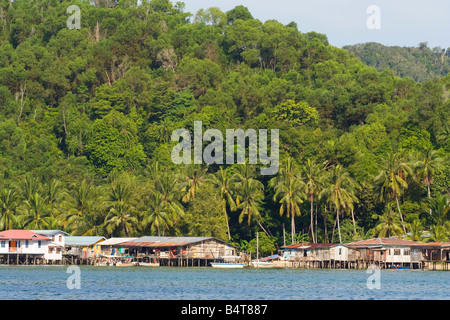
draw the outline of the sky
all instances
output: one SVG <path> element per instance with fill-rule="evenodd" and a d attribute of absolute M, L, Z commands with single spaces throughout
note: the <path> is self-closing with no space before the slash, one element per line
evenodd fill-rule
<path fill-rule="evenodd" d="M 225 12 L 239 5 L 247 6 L 254 18 L 264 21 L 273 19 L 285 24 L 293 21 L 297 23 L 299 31 L 304 32 L 314 31 L 326 34 L 331 45 L 339 47 L 346 45 L 368 42 L 376 42 L 390 46 L 410 46 L 417 47 L 420 42 L 427 42 L 430 48 L 437 47 L 450 48 L 450 0 L 444 0 L 179 0 L 186 4 L 185 10 L 194 14 L 200 9 L 205 9 L 216 6 Z M 378 28 L 369 28 L 367 24 L 369 19 L 369 25 L 378 22 Z M 379 15 L 375 11 L 367 9 L 373 5 L 378 7 Z"/>

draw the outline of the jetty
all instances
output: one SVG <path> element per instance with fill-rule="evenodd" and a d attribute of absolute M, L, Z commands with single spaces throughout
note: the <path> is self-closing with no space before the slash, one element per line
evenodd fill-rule
<path fill-rule="evenodd" d="M 372 239 L 364 240 L 344 244 L 338 243 L 304 243 L 289 245 L 282 247 L 280 251 L 281 259 L 275 262 L 276 266 L 280 267 L 325 269 L 366 269 L 370 266 L 375 266 L 381 269 L 410 269 L 433 270 L 450 270 L 450 242 L 440 243 L 423 243 L 395 238 L 376 238 Z"/>
<path fill-rule="evenodd" d="M 70 236 L 62 230 L 11 230 L 0 231 L 0 265 L 71 265 L 130 266 L 195 267 L 211 267 L 211 263 L 224 263 L 226 257 L 235 256 L 246 268 L 256 265 L 251 260 L 251 256 L 243 252 L 238 252 L 238 248 L 222 240 L 212 237 L 180 237 L 162 236 L 126 237 L 115 237 L 107 239 L 102 236 Z M 450 270 L 450 242 L 435 242 L 423 243 L 397 238 L 374 238 L 348 243 L 298 243 L 281 247 L 277 255 L 272 256 L 269 263 L 262 261 L 257 266 L 262 265 L 277 268 L 345 269 L 365 269 L 372 265 L 382 269 Z"/>

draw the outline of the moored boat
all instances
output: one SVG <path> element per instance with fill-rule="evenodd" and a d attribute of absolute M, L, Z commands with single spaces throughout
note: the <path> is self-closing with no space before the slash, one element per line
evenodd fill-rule
<path fill-rule="evenodd" d="M 215 263 L 210 263 L 213 268 L 243 268 L 244 266 L 244 264 L 242 263 L 231 263 L 221 262 L 217 262 Z"/>

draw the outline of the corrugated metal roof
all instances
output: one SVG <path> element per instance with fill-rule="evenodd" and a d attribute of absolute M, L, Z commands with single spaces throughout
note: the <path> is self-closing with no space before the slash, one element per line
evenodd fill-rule
<path fill-rule="evenodd" d="M 430 247 L 450 247 L 450 242 L 430 242 L 426 243 L 419 243 L 415 246 Z"/>
<path fill-rule="evenodd" d="M 374 239 L 370 239 L 358 241 L 346 244 L 348 246 L 371 246 L 390 245 L 410 246 L 414 246 L 419 244 L 418 242 L 407 240 L 395 238 L 372 238 Z"/>
<path fill-rule="evenodd" d="M 221 242 L 225 242 L 224 241 L 217 239 L 213 237 L 169 237 L 147 236 L 139 238 L 129 241 L 122 243 L 119 245 L 126 246 L 151 247 L 170 247 L 170 246 L 174 247 L 201 242 L 207 240 L 213 239 Z"/>
<path fill-rule="evenodd" d="M 95 244 L 100 241 L 105 239 L 105 237 L 99 236 L 68 236 L 66 237 L 65 238 L 65 246 L 90 246 Z"/>
<path fill-rule="evenodd" d="M 325 248 L 332 247 L 336 245 L 338 245 L 338 243 L 297 243 L 299 244 L 294 244 L 281 247 L 281 248 L 294 249 L 308 249 Z"/>
<path fill-rule="evenodd" d="M 29 240 L 36 240 L 34 239 L 41 240 L 52 240 L 42 235 L 36 233 L 29 230 L 25 230 L 11 229 L 12 230 L 8 230 L 2 231 L 0 233 L 0 239 L 8 239 Z"/>
<path fill-rule="evenodd" d="M 56 234 L 60 232 L 66 234 L 64 235 L 69 235 L 68 233 L 61 230 L 29 230 L 38 234 L 45 235 L 52 235 Z"/>
<path fill-rule="evenodd" d="M 119 244 L 123 242 L 132 241 L 139 238 L 130 238 L 112 237 L 114 238 L 107 239 L 101 242 L 100 245 L 104 246 L 111 245 L 109 246 Z"/>

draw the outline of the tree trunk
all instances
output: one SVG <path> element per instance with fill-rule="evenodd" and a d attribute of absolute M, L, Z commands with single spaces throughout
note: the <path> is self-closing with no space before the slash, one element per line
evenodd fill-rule
<path fill-rule="evenodd" d="M 401 220 L 404 233 L 405 234 L 406 234 L 406 230 L 405 225 L 403 219 L 403 218 L 400 207 L 398 197 L 396 194 L 396 202 L 397 206 L 400 216 Z"/>
<path fill-rule="evenodd" d="M 223 210 L 225 217 L 227 225 L 227 229 L 228 235 L 229 240 L 231 240 L 231 238 L 229 224 L 227 213 L 226 206 L 226 201 L 227 200 L 223 199 Z"/>
<path fill-rule="evenodd" d="M 313 216 L 313 200 L 311 200 L 311 218 L 310 216 L 311 220 L 311 228 L 312 242 L 315 243 L 316 243 L 314 233 Z"/>
<path fill-rule="evenodd" d="M 340 228 L 339 217 L 339 212 L 337 209 L 337 221 L 339 236 L 339 243 L 342 243 L 341 234 Z"/>
<path fill-rule="evenodd" d="M 296 243 L 294 242 L 295 232 L 295 221 L 294 212 L 291 212 L 291 224 L 292 240 L 292 244 Z"/>
<path fill-rule="evenodd" d="M 354 215 L 354 211 L 353 209 L 351 210 L 353 223 L 354 229 L 354 234 L 356 237 L 356 225 Z"/>
<path fill-rule="evenodd" d="M 325 204 L 325 211 L 323 216 L 324 220 L 324 225 L 325 239 L 325 243 L 329 243 L 328 235 L 327 230 L 327 212 L 326 208 L 327 208 Z"/>
<path fill-rule="evenodd" d="M 429 200 L 431 198 L 430 185 L 428 182 L 427 187 L 428 192 L 428 196 Z M 432 210 L 430 207 L 429 211 L 430 217 L 432 214 Z"/>

